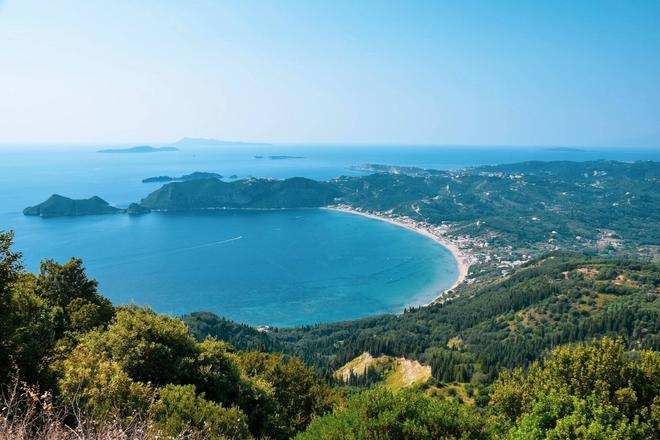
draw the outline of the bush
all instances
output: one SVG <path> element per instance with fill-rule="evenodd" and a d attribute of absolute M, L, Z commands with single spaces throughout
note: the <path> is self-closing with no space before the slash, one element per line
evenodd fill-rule
<path fill-rule="evenodd" d="M 96 353 L 90 351 L 86 344 L 82 343 L 62 362 L 61 371 L 62 376 L 58 385 L 63 399 L 68 405 L 80 407 L 89 416 L 96 420 L 100 420 L 110 417 L 128 418 L 145 416 L 148 408 L 153 399 L 153 393 L 150 387 L 142 383 L 133 381 L 117 362 L 99 357 Z"/>
<path fill-rule="evenodd" d="M 196 433 L 201 438 L 210 440 L 223 439 L 245 439 L 250 438 L 246 415 L 238 408 L 224 408 L 218 404 L 205 400 L 203 394 L 197 395 L 194 385 L 179 386 L 170 384 L 160 390 L 160 397 L 154 407 L 156 421 L 155 429 L 167 435 L 174 436 Z"/>
<path fill-rule="evenodd" d="M 470 411 L 469 407 L 453 402 L 437 400 L 417 391 L 403 391 L 394 393 L 382 388 L 376 388 L 351 397 L 346 408 L 314 420 L 306 431 L 295 438 L 299 440 L 336 439 L 434 439 L 438 438 L 449 439 L 470 438 L 475 439 L 488 438 L 483 429 L 483 424 L 479 417 Z"/>
<path fill-rule="evenodd" d="M 492 396 L 495 411 L 507 421 L 503 425 L 514 438 L 542 437 L 561 438 L 587 437 L 592 438 L 660 438 L 660 431 L 657 421 L 660 385 L 660 354 L 652 351 L 642 351 L 634 359 L 626 360 L 623 354 L 623 341 L 604 338 L 589 345 L 563 346 L 557 348 L 543 365 L 536 363 L 531 366 L 528 373 L 518 370 L 502 373 L 492 389 Z"/>

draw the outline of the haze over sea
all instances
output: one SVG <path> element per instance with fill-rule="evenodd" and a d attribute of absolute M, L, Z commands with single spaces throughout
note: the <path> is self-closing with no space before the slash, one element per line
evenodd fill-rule
<path fill-rule="evenodd" d="M 298 176 L 324 180 L 341 175 L 361 175 L 348 167 L 364 163 L 374 163 L 444 169 L 530 160 L 660 160 L 660 150 L 597 148 L 580 151 L 551 151 L 541 148 L 504 148 L 404 146 L 254 145 L 247 144 L 209 148 L 183 148 L 179 151 L 143 154 L 99 154 L 95 148 L 27 148 L 4 146 L 0 155 L 0 230 L 13 229 L 16 233 L 16 248 L 22 251 L 27 270 L 37 271 L 41 259 L 50 257 L 62 262 L 74 255 L 83 258 L 89 274 L 99 281 L 100 291 L 117 304 L 132 302 L 149 305 L 158 311 L 177 315 L 205 309 L 247 324 L 289 326 L 350 319 L 376 314 L 400 312 L 405 306 L 426 304 L 454 282 L 458 271 L 450 252 L 422 235 L 386 223 L 347 214 L 316 209 L 262 212 L 252 211 L 225 211 L 178 213 L 153 213 L 138 217 L 114 215 L 48 219 L 22 216 L 22 208 L 41 202 L 54 193 L 80 199 L 98 195 L 114 206 L 124 207 L 160 187 L 160 183 L 144 184 L 142 178 L 163 175 L 177 176 L 195 171 L 216 172 L 225 175 L 284 178 Z M 284 160 L 254 159 L 255 155 L 289 155 L 305 158 Z"/>

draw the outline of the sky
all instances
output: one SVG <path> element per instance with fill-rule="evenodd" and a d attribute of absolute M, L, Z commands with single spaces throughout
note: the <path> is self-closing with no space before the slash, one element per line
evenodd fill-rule
<path fill-rule="evenodd" d="M 660 147 L 660 1 L 521 1 L 412 1 L 332 1 L 76 0 L 0 0 L 0 144 L 117 144 L 166 143 L 185 136 L 279 143 L 322 143 L 619 146 Z"/>

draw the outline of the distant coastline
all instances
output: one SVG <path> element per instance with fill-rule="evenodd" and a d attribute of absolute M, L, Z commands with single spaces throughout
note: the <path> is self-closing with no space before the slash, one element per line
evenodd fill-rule
<path fill-rule="evenodd" d="M 379 213 L 367 212 L 345 205 L 322 207 L 321 209 L 347 213 L 361 216 L 389 223 L 412 231 L 430 238 L 450 251 L 456 262 L 459 270 L 458 276 L 454 283 L 448 288 L 439 293 L 437 297 L 432 301 L 424 306 L 428 306 L 439 302 L 449 292 L 455 289 L 465 281 L 472 261 L 472 257 L 447 238 L 431 231 L 421 223 L 406 217 L 387 217 Z"/>

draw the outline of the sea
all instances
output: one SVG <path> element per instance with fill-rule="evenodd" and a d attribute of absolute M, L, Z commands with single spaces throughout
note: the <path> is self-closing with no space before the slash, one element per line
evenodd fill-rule
<path fill-rule="evenodd" d="M 63 262 L 74 256 L 83 259 L 88 275 L 98 281 L 99 291 L 117 305 L 134 303 L 151 307 L 158 312 L 177 316 L 196 311 L 209 311 L 241 323 L 285 327 L 346 320 L 401 311 L 408 307 L 426 304 L 454 283 L 459 271 L 450 251 L 424 236 L 384 222 L 344 213 L 317 209 L 270 211 L 208 211 L 177 213 L 152 213 L 140 216 L 116 215 L 53 218 L 25 217 L 21 211 L 56 194 L 74 198 L 100 197 L 115 206 L 125 207 L 160 187 L 162 183 L 141 183 L 144 178 L 163 175 L 178 176 L 196 171 L 216 172 L 226 176 L 283 178 L 301 176 L 324 181 L 342 175 L 363 175 L 352 166 L 371 163 L 444 169 L 535 160 L 660 160 L 660 150 L 633 148 L 591 148 L 578 151 L 525 147 L 400 146 L 390 145 L 283 145 L 237 144 L 233 145 L 181 147 L 179 151 L 136 154 L 97 153 L 101 146 L 0 146 L 0 229 L 15 232 L 15 249 L 21 251 L 26 270 L 38 273 L 41 260 L 50 259 Z M 297 156 L 303 158 L 274 160 L 267 156 Z"/>

